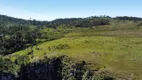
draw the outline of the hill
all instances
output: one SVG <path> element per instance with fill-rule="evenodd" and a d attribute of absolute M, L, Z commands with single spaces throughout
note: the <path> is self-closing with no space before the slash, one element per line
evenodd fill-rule
<path fill-rule="evenodd" d="M 46 79 L 54 80 L 58 78 L 59 80 L 63 79 L 67 80 L 91 80 L 89 79 L 96 80 L 141 80 L 142 76 L 141 75 L 142 71 L 141 70 L 142 65 L 141 61 L 142 57 L 141 51 L 142 39 L 142 33 L 141 22 L 140 18 L 132 17 L 117 18 L 106 17 L 95 17 L 81 18 L 63 19 L 59 19 L 54 21 L 48 22 L 48 24 L 41 27 L 34 25 L 17 25 L 17 27 L 11 26 L 7 29 L 13 33 L 12 35 L 7 33 L 1 40 L 9 40 L 6 42 L 11 44 L 10 48 L 4 45 L 7 50 L 15 50 L 0 57 L 1 61 L 0 66 L 0 77 L 4 77 L 6 79 L 25 80 L 29 79 L 33 80 L 37 79 L 48 80 Z M 16 43 L 12 46 L 14 41 Z M 20 44 L 21 48 L 18 50 Z M 35 37 L 33 33 L 37 35 Z M 11 36 L 15 36 L 14 38 Z M 103 23 L 106 22 L 106 24 Z"/>
<path fill-rule="evenodd" d="M 141 43 L 142 39 L 140 37 L 142 33 L 140 32 L 142 31 L 130 31 L 132 30 L 124 31 L 99 31 L 99 32 L 95 30 L 86 29 L 82 31 L 84 32 L 76 32 L 70 33 L 65 35 L 65 37 L 57 40 L 55 40 L 48 42 L 42 43 L 32 48 L 33 53 L 31 54 L 27 54 L 32 50 L 29 48 L 27 49 L 19 52 L 13 53 L 11 56 L 12 60 L 16 59 L 14 57 L 14 56 L 23 55 L 29 55 L 31 58 L 31 62 L 41 60 L 39 59 L 44 59 L 44 56 L 47 56 L 49 58 L 56 56 L 61 56 L 66 55 L 72 59 L 77 63 L 81 61 L 85 61 L 89 69 L 93 71 L 97 69 L 97 71 L 101 73 L 105 72 L 105 75 L 107 75 L 115 77 L 117 79 L 129 79 L 133 78 L 137 80 L 142 78 L 141 77 L 140 73 L 142 72 L 140 71 L 141 67 L 137 67 L 137 69 L 134 67 L 139 66 L 141 66 Z"/>

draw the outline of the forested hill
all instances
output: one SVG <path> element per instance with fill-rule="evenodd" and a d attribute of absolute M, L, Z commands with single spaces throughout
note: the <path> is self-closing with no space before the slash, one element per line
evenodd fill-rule
<path fill-rule="evenodd" d="M 84 18 L 70 18 L 58 19 L 51 21 L 47 21 L 27 20 L 10 17 L 4 15 L 0 15 L 0 61 L 1 59 L 0 66 L 0 80 L 49 80 L 47 79 L 54 80 L 58 79 L 61 80 L 119 80 L 142 80 L 141 72 L 142 74 L 142 54 L 141 56 L 142 50 L 141 51 L 142 46 L 142 18 L 122 16 L 113 18 L 108 16 L 95 16 Z"/>
<path fill-rule="evenodd" d="M 132 17 L 124 16 L 120 16 L 113 19 L 121 20 L 125 20 L 138 21 L 142 21 L 142 18 L 138 17 Z"/>
<path fill-rule="evenodd" d="M 29 21 L 27 21 L 23 19 L 15 18 L 4 15 L 0 15 L 0 23 L 3 24 L 25 24 Z"/>
<path fill-rule="evenodd" d="M 28 20 L 17 18 L 12 17 L 5 15 L 1 15 L 0 13 L 0 24 L 6 26 L 17 25 L 21 25 L 19 24 L 24 25 L 29 25 L 42 26 L 47 24 L 49 22 L 47 21 L 38 21 L 34 19 L 35 20 Z"/>
<path fill-rule="evenodd" d="M 111 17 L 104 16 L 94 17 L 82 18 L 78 18 L 62 19 L 58 19 L 53 21 L 47 22 L 49 21 L 44 21 L 28 20 L 20 19 L 7 16 L 3 15 L 0 15 L 0 55 L 5 55 L 10 54 L 12 53 L 36 44 L 40 42 L 38 41 L 44 39 L 48 40 L 52 40 L 60 37 L 62 36 L 60 36 L 54 32 L 50 35 L 48 36 L 54 36 L 52 37 L 45 37 L 45 35 L 40 31 L 42 31 L 42 27 L 45 27 L 56 28 L 60 26 L 71 27 L 92 27 L 102 25 L 108 25 L 109 23 L 109 18 Z M 52 35 L 55 34 L 55 36 Z"/>
<path fill-rule="evenodd" d="M 64 25 L 69 27 L 73 26 L 74 27 L 92 27 L 102 25 L 109 25 L 109 21 L 110 19 L 123 20 L 139 21 L 142 21 L 142 18 L 138 17 L 135 17 L 121 16 L 113 18 L 108 16 L 94 16 L 83 18 L 70 18 L 58 19 L 51 21 L 41 21 L 33 19 L 34 20 L 28 20 L 17 18 L 11 17 L 4 15 L 0 15 L 0 25 L 8 26 L 21 24 L 24 25 L 31 25 L 43 27 L 43 26 L 46 27 L 50 27 L 55 28 L 61 25 Z"/>
<path fill-rule="evenodd" d="M 40 39 L 52 40 L 58 38 L 59 38 L 59 34 L 57 38 L 57 36 L 58 35 L 54 32 L 53 31 L 52 36 L 53 36 L 54 33 L 56 36 L 56 37 L 49 37 L 45 37 L 45 35 L 41 32 L 43 28 L 53 28 L 55 29 L 59 27 L 66 27 L 70 28 L 73 27 L 88 28 L 92 28 L 98 26 L 107 25 L 111 25 L 111 21 L 116 20 L 124 20 L 141 21 L 142 19 L 142 18 L 132 17 L 128 17 L 126 16 L 122 17 L 118 17 L 114 18 L 107 16 L 95 16 L 84 18 L 70 18 L 58 19 L 51 21 L 43 21 L 31 20 L 27 20 L 16 18 L 11 17 L 4 15 L 0 15 L 0 49 L 0 56 L 1 54 L 3 55 L 10 54 L 16 51 L 18 51 L 27 47 L 27 45 L 33 45 L 38 43 L 37 40 L 38 39 L 42 40 Z M 142 23 L 138 25 L 141 26 L 142 24 Z"/>
<path fill-rule="evenodd" d="M 63 24 L 67 26 L 83 27 L 87 27 L 86 26 L 90 27 L 94 26 L 103 25 L 109 24 L 109 20 L 107 20 L 111 18 L 108 16 L 96 16 L 84 18 L 70 18 L 58 19 L 48 22 L 50 21 L 39 21 L 34 19 L 32 20 L 26 20 L 18 18 L 15 18 L 4 15 L 0 15 L 0 24 L 6 26 L 16 25 L 20 24 L 24 25 L 28 25 L 41 26 L 39 27 L 43 26 L 55 28 L 58 26 L 63 25 Z"/>

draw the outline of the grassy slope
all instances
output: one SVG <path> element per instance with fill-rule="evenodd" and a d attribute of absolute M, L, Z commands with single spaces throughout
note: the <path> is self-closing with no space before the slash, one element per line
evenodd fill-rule
<path fill-rule="evenodd" d="M 93 29 L 78 29 L 78 32 L 74 32 L 66 34 L 64 38 L 43 43 L 40 44 L 36 46 L 35 45 L 33 49 L 34 51 L 34 58 L 30 61 L 35 61 L 44 57 L 44 55 L 47 55 L 49 57 L 63 55 L 67 55 L 71 57 L 76 61 L 79 61 L 84 60 L 88 62 L 86 63 L 91 63 L 91 64 L 90 68 L 93 69 L 99 68 L 95 66 L 99 66 L 100 70 L 100 72 L 107 71 L 113 76 L 124 77 L 132 77 L 136 79 L 136 80 L 140 80 L 142 77 L 141 75 L 142 71 L 142 49 L 141 51 L 142 45 L 142 40 L 141 36 L 142 34 L 141 30 L 137 30 L 133 29 L 133 25 L 132 22 L 128 22 L 126 26 L 126 24 L 120 24 L 119 26 L 125 26 L 125 29 L 121 27 L 120 28 L 116 27 L 112 27 L 114 26 L 118 26 L 119 25 L 117 24 L 113 24 L 110 26 L 102 26 L 101 28 Z M 56 46 L 59 44 L 66 44 L 70 46 L 70 48 L 69 49 L 53 50 L 49 51 L 48 48 L 50 46 Z M 14 55 L 26 55 L 30 50 L 30 48 L 25 49 L 27 50 L 23 50 L 12 54 L 12 58 L 15 58 Z M 35 49 L 38 47 L 40 50 Z"/>

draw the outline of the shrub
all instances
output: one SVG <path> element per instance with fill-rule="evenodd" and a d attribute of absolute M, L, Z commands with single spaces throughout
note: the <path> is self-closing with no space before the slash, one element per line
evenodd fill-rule
<path fill-rule="evenodd" d="M 65 49 L 69 49 L 71 47 L 67 44 L 59 44 L 55 46 L 49 46 L 48 49 L 49 51 L 54 50 L 60 50 Z"/>

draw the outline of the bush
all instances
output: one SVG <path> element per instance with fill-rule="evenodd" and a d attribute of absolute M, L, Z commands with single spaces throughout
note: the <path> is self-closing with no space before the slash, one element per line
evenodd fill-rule
<path fill-rule="evenodd" d="M 65 49 L 69 49 L 71 47 L 67 44 L 59 44 L 55 46 L 49 46 L 48 49 L 49 51 L 54 50 L 60 50 Z"/>

